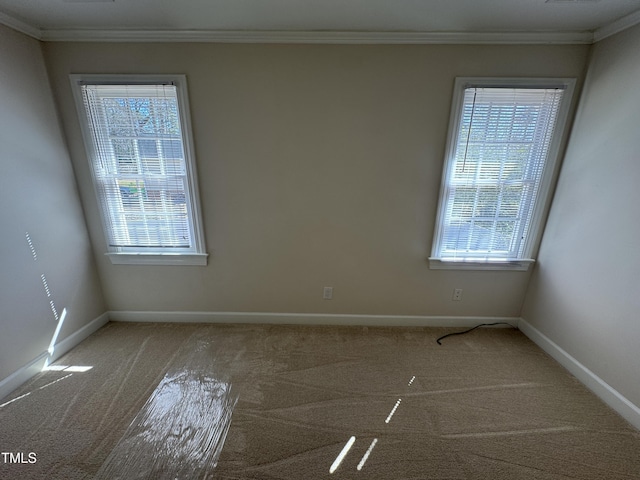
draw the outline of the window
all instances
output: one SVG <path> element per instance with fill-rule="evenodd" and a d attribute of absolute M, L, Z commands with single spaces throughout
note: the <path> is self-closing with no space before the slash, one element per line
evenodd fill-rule
<path fill-rule="evenodd" d="M 99 204 L 110 258 L 114 263 L 207 265 L 198 199 L 186 93 L 186 81 L 184 76 L 112 76 L 72 75 L 71 77 Z"/>
<path fill-rule="evenodd" d="M 458 78 L 456 82 L 434 242 L 430 264 L 432 268 L 509 269 L 527 269 L 537 240 L 561 139 L 575 80 L 474 79 Z"/>

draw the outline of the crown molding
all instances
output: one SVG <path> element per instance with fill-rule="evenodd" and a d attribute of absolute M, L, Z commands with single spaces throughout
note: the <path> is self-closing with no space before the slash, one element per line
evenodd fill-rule
<path fill-rule="evenodd" d="M 269 31 L 219 30 L 128 30 L 47 29 L 42 31 L 42 40 L 56 42 L 60 41 L 73 42 L 201 42 L 224 43 L 273 43 L 296 44 L 591 44 L 594 36 L 591 32 L 415 32 L 372 32 L 350 31 Z"/>
<path fill-rule="evenodd" d="M 42 41 L 63 42 L 177 42 L 238 43 L 326 44 L 590 44 L 594 42 L 594 34 L 590 32 L 417 32 L 395 31 L 303 31 L 241 30 L 144 30 L 102 29 L 42 29 L 0 12 L 0 23 Z"/>
<path fill-rule="evenodd" d="M 595 43 L 615 34 L 632 27 L 640 23 L 640 9 L 609 24 L 595 30 L 593 36 L 593 42 Z"/>
<path fill-rule="evenodd" d="M 4 25 L 27 35 L 39 40 L 42 40 L 42 30 L 34 26 L 22 21 L 0 11 L 0 24 Z"/>
<path fill-rule="evenodd" d="M 592 44 L 630 28 L 640 23 L 640 9 L 609 24 L 590 32 L 448 32 L 324 31 L 265 31 L 243 30 L 132 30 L 110 29 L 42 29 L 18 19 L 0 11 L 0 23 L 41 41 L 96 42 L 197 42 L 220 43 L 275 43 L 298 44 Z"/>

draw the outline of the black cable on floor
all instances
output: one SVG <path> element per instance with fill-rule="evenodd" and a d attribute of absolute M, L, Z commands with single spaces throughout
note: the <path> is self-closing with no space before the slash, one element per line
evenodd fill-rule
<path fill-rule="evenodd" d="M 447 337 L 456 335 L 460 335 L 468 333 L 480 327 L 485 326 L 490 326 L 503 324 L 512 326 L 513 327 L 514 326 L 507 322 L 497 322 L 493 323 L 483 323 L 475 326 L 467 330 L 460 332 L 456 332 L 447 334 L 440 337 L 436 340 L 439 345 L 442 345 L 441 340 Z"/>

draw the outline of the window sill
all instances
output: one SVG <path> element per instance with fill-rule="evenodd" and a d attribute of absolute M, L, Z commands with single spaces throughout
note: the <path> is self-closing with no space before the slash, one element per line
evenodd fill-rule
<path fill-rule="evenodd" d="M 172 265 L 195 266 L 207 266 L 208 254 L 154 254 L 132 253 L 106 253 L 112 264 L 117 265 Z"/>
<path fill-rule="evenodd" d="M 494 271 L 498 270 L 513 271 L 527 271 L 532 264 L 536 261 L 532 259 L 509 260 L 501 261 L 467 260 L 447 260 L 430 257 L 428 260 L 430 269 L 457 270 L 490 270 Z"/>

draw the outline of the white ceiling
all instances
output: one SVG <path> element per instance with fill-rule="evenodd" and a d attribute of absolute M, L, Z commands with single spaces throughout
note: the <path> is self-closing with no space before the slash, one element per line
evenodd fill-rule
<path fill-rule="evenodd" d="M 382 34 L 377 38 L 433 39 L 508 40 L 531 39 L 531 43 L 588 43 L 640 22 L 640 0 L 110 0 L 0 0 L 0 22 L 45 40 L 85 40 L 95 36 L 100 39 L 194 39 L 234 32 L 237 36 L 258 39 L 257 32 L 268 38 L 269 32 L 298 33 L 298 38 L 322 38 L 340 38 L 330 34 L 341 31 L 344 38 L 375 38 L 375 34 Z"/>

